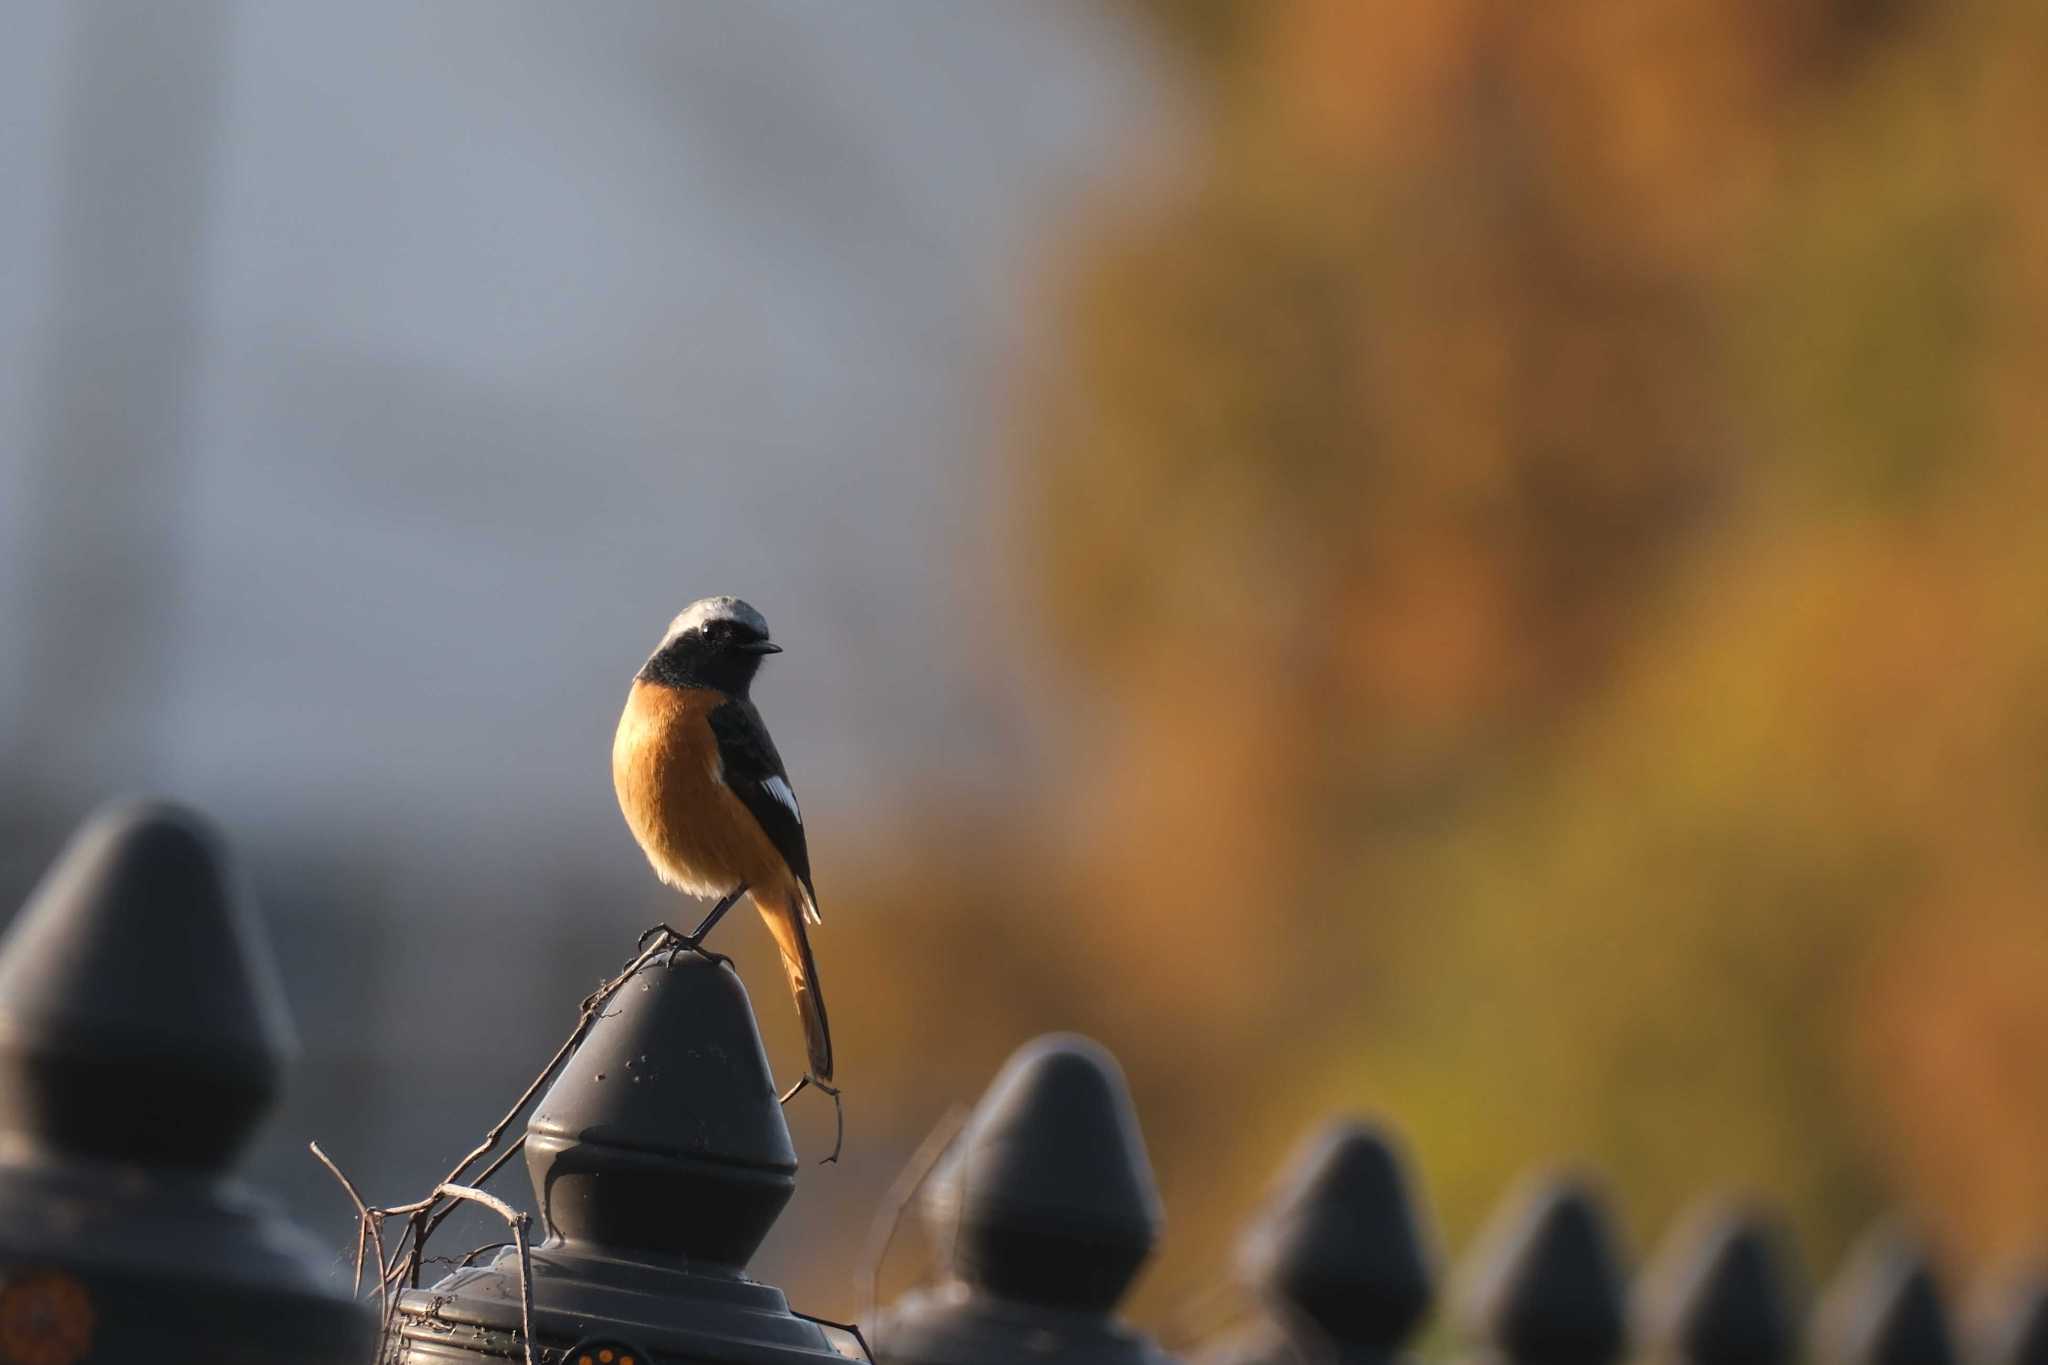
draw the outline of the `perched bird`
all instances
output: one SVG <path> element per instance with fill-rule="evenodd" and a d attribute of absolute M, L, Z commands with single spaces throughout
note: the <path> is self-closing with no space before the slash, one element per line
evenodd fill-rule
<path fill-rule="evenodd" d="M 691 896 L 718 897 L 718 903 L 686 941 L 694 948 L 743 893 L 750 896 L 776 942 L 805 1033 L 811 1079 L 829 1084 L 834 1070 L 830 1034 L 805 924 L 820 924 L 800 808 L 774 743 L 748 692 L 764 656 L 779 652 L 759 611 L 733 596 L 698 599 L 676 616 L 632 683 L 613 745 L 614 788 L 627 823 L 661 880 Z"/>

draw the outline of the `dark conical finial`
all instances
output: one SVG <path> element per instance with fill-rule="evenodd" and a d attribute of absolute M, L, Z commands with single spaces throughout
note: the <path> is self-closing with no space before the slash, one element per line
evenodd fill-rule
<path fill-rule="evenodd" d="M 1305 1145 L 1291 1164 L 1269 1213 L 1256 1224 L 1241 1248 L 1240 1263 L 1245 1278 L 1287 1318 L 1300 1315 L 1334 1343 L 1389 1352 L 1412 1332 L 1428 1309 L 1432 1294 L 1432 1254 L 1410 1194 L 1403 1166 L 1387 1135 L 1360 1122 L 1334 1123 Z"/>
<path fill-rule="evenodd" d="M 1119 1300 L 1156 1241 L 1161 1217 L 1152 1174 L 1121 1072 L 1107 1050 L 1084 1038 L 1068 1035 L 1042 1038 L 1021 1049 L 1001 1071 L 933 1183 L 926 1210 L 954 1250 L 954 1272 L 963 1280 L 1013 1297 L 1103 1311 Z"/>
<path fill-rule="evenodd" d="M 8 1358 L 57 1362 L 159 1359 L 292 1360 L 308 1365 L 353 1365 L 371 1351 L 375 1324 L 365 1308 L 335 1294 L 324 1279 L 329 1254 L 225 1175 L 235 1152 L 268 1111 L 291 1036 L 266 942 L 219 839 L 196 814 L 163 804 L 132 804 L 105 809 L 73 838 L 0 944 L 0 1168 L 0 1310 Z"/>
<path fill-rule="evenodd" d="M 797 1162 L 747 995 L 732 969 L 685 950 L 657 957 L 619 987 L 540 1102 L 528 1124 L 524 1152 L 548 1238 L 531 1252 L 534 1345 L 573 1361 L 745 1360 L 760 1365 L 844 1365 L 818 1326 L 792 1314 L 782 1292 L 741 1273 L 796 1189 Z M 518 1259 L 509 1248 L 489 1263 L 458 1270 L 427 1290 L 402 1294 L 391 1360 L 497 1360 L 522 1354 Z"/>
<path fill-rule="evenodd" d="M 1590 1187 L 1577 1179 L 1559 1178 L 1532 1186 L 1499 1214 L 1483 1242 L 1461 1300 L 1466 1329 L 1509 1359 L 1546 1365 L 1605 1365 L 1619 1357 L 1626 1339 L 1623 1288 L 1606 1215 Z"/>
<path fill-rule="evenodd" d="M 1985 1321 L 1978 1337 L 1979 1348 L 1972 1355 L 1979 1365 L 2048 1365 L 2048 1275 L 2037 1271 L 2013 1279 L 1996 1298 L 1993 1315 Z"/>
<path fill-rule="evenodd" d="M 999 1074 L 933 1178 L 925 1212 L 954 1279 L 935 1290 L 910 1293 L 885 1314 L 873 1333 L 879 1360 L 904 1365 L 1019 1365 L 1053 1358 L 1090 1365 L 1163 1365 L 1168 1359 L 1148 1340 L 1108 1316 L 1155 1243 L 1162 1215 L 1138 1125 L 1120 1070 L 1108 1052 L 1085 1038 L 1056 1034 L 1021 1048 Z"/>
<path fill-rule="evenodd" d="M 1816 1314 L 1817 1355 L 1832 1365 L 1955 1365 L 1955 1351 L 1947 1312 L 1927 1258 L 1915 1239 L 1896 1228 L 1880 1228 L 1865 1237 L 1835 1279 Z"/>
<path fill-rule="evenodd" d="M 650 1253 L 743 1268 L 795 1191 L 797 1160 L 744 988 L 735 974 L 693 954 L 682 954 L 643 972 L 619 991 L 538 1106 L 527 1128 L 526 1159 L 547 1230 L 566 1244 Z"/>
<path fill-rule="evenodd" d="M 1793 1360 L 1798 1343 L 1796 1321 L 1781 1252 L 1782 1239 L 1763 1218 L 1726 1207 L 1708 1207 L 1680 1224 L 1644 1279 L 1638 1305 L 1642 1336 L 1658 1357 L 1674 1365 L 1783 1365 Z"/>
<path fill-rule="evenodd" d="M 292 1040 L 274 964 L 216 834 L 197 815 L 165 804 L 135 803 L 105 808 L 81 829 L 34 892 L 0 946 L 0 1127 L 42 1146 L 115 1161 L 219 1168 L 229 1163 L 276 1096 Z"/>

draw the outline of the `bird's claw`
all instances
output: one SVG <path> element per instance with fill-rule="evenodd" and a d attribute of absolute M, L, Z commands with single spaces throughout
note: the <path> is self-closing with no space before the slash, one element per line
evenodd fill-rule
<path fill-rule="evenodd" d="M 701 937 L 694 937 L 677 935 L 677 950 L 690 952 L 706 960 L 716 966 L 724 966 L 735 970 L 733 960 L 728 956 L 703 946 Z"/>
<path fill-rule="evenodd" d="M 662 922 L 651 926 L 640 935 L 635 944 L 636 953 L 645 951 L 651 941 L 660 936 L 684 942 L 685 937 L 666 923 Z"/>

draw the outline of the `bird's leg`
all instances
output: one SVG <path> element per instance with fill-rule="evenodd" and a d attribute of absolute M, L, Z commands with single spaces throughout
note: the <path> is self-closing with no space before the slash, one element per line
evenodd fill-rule
<path fill-rule="evenodd" d="M 682 936 L 685 943 L 694 946 L 700 943 L 749 889 L 747 882 L 741 882 L 734 890 L 719 901 L 690 934 Z"/>
<path fill-rule="evenodd" d="M 747 891 L 749 885 L 743 881 L 737 888 L 720 900 L 689 935 L 678 935 L 683 946 L 703 957 L 719 963 L 729 964 L 730 959 L 704 948 L 701 942 Z"/>
<path fill-rule="evenodd" d="M 835 1105 L 835 1142 L 831 1153 L 820 1160 L 819 1165 L 838 1163 L 843 1146 L 844 1128 L 843 1102 L 840 1089 L 822 1082 L 807 1072 L 779 1098 L 779 1103 L 785 1106 L 798 1094 L 807 1088 L 816 1088 L 830 1097 Z"/>

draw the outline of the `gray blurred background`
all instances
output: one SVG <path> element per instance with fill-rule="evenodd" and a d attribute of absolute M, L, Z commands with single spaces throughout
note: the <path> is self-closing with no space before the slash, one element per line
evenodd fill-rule
<path fill-rule="evenodd" d="M 2048 1246 L 2048 787 L 2048 401 L 2046 6 L 1700 0 L 1363 6 L 1352 0 L 1075 0 L 1066 4 L 382 5 L 84 3 L 9 7 L 0 81 L 0 901 L 14 905 L 81 814 L 110 794 L 157 790 L 209 809 L 244 853 L 279 943 L 308 1055 L 251 1168 L 343 1253 L 350 1212 L 302 1149 L 314 1135 L 381 1201 L 415 1197 L 500 1113 L 646 925 L 690 912 L 657 887 L 614 810 L 606 753 L 627 679 L 683 601 L 730 590 L 758 603 L 788 646 L 758 690 L 805 802 L 826 923 L 816 939 L 850 1103 L 845 1164 L 807 1174 L 757 1267 L 808 1309 L 845 1317 L 869 1219 L 908 1152 L 1024 1039 L 1057 1028 L 1098 1037 L 1126 1067 L 1171 1225 L 1129 1311 L 1156 1324 L 1206 1302 L 1264 1182 L 1304 1131 L 1342 1108 L 1386 1115 L 1456 1251 L 1529 1165 L 1568 1159 L 1610 1180 L 1632 1247 L 1646 1247 L 1700 1196 L 1736 1188 L 1781 1210 L 1820 1273 L 1880 1213 L 1918 1220 L 1955 1281 L 1991 1277 Z M 745 916 L 723 930 L 785 1072 L 798 1044 L 763 932 Z M 799 1150 L 827 1150 L 832 1113 L 812 1095 L 789 1109 Z M 883 1294 L 922 1268 L 908 1234 Z M 434 1250 L 487 1240 L 471 1219 Z"/>
<path fill-rule="evenodd" d="M 1034 243 L 1163 123 L 1166 95 L 1146 48 L 1111 15 L 1070 5 L 308 5 L 46 1 L 9 5 L 0 69 L 0 807 L 0 904 L 11 913 L 78 817 L 111 794 L 161 792 L 208 810 L 246 858 L 278 945 L 306 1054 L 250 1173 L 341 1247 L 350 1215 L 303 1147 L 316 1134 L 375 1199 L 397 1202 L 427 1186 L 517 1092 L 644 925 L 683 913 L 646 875 L 609 792 L 608 739 L 628 679 L 675 609 L 701 593 L 737 591 L 761 606 L 790 650 L 759 688 L 810 813 L 820 868 L 857 856 L 864 831 L 892 818 L 875 793 L 973 791 L 1027 773 L 1036 708 L 1008 656 L 989 501 L 1007 367 L 1030 351 Z M 865 1215 L 812 1180 L 756 1268 L 777 1279 L 811 1237 Z M 862 1201 L 900 1153 L 870 1139 L 851 1156 Z"/>

